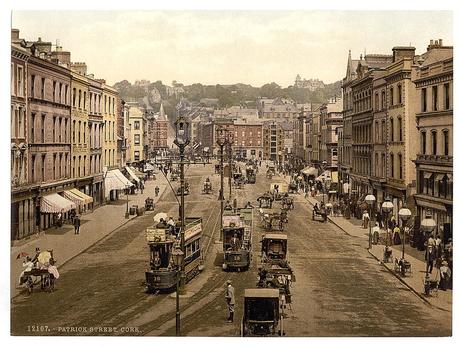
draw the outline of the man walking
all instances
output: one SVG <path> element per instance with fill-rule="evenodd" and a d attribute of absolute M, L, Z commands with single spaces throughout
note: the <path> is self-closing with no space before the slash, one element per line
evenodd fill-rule
<path fill-rule="evenodd" d="M 79 234 L 80 228 L 80 217 L 78 216 L 77 215 L 74 219 L 74 224 L 75 234 Z"/>
<path fill-rule="evenodd" d="M 227 303 L 228 313 L 227 323 L 232 323 L 234 318 L 235 296 L 235 291 L 231 280 L 227 280 L 226 284 L 227 284 L 226 292 L 225 297 Z"/>

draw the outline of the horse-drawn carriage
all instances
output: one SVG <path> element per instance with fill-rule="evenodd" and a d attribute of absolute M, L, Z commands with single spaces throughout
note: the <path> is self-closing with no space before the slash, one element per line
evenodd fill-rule
<path fill-rule="evenodd" d="M 281 210 L 281 212 L 264 213 L 262 216 L 262 223 L 263 227 L 267 230 L 276 230 L 283 231 L 284 229 L 284 224 L 288 223 L 288 219 L 286 210 Z"/>
<path fill-rule="evenodd" d="M 257 198 L 258 203 L 260 208 L 272 208 L 272 204 L 274 200 L 274 198 L 271 193 L 267 192 Z"/>
<path fill-rule="evenodd" d="M 245 289 L 244 294 L 244 306 L 243 315 L 241 323 L 241 336 L 256 336 L 260 337 L 265 336 L 269 336 L 284 335 L 284 319 L 282 311 L 283 303 L 280 301 L 278 289 L 261 288 L 255 289 Z"/>
<path fill-rule="evenodd" d="M 208 177 L 205 183 L 204 182 L 203 193 L 206 194 L 210 194 L 212 190 L 212 185 Z"/>
<path fill-rule="evenodd" d="M 59 278 L 59 274 L 56 267 L 54 266 L 55 262 L 53 255 L 53 250 L 48 250 L 46 251 L 42 251 L 33 259 L 34 263 L 33 267 L 28 269 L 28 271 L 24 271 L 20 279 L 20 284 L 25 284 L 26 287 L 29 294 L 31 294 L 36 286 L 40 283 L 40 288 L 45 291 L 51 292 L 54 291 L 54 287 L 55 279 Z"/>
<path fill-rule="evenodd" d="M 288 186 L 288 191 L 289 195 L 291 193 L 295 194 L 298 193 L 298 187 L 296 182 L 295 181 L 291 181 Z"/>
<path fill-rule="evenodd" d="M 286 211 L 295 209 L 294 208 L 294 205 L 293 198 L 287 196 L 282 199 L 282 210 L 286 210 Z"/>
<path fill-rule="evenodd" d="M 237 172 L 233 174 L 233 179 L 235 188 L 240 189 L 244 187 L 244 185 L 246 182 L 245 178 L 242 173 L 238 172 Z"/>
<path fill-rule="evenodd" d="M 150 197 L 149 196 L 146 200 L 145 198 L 145 210 L 148 211 L 153 211 L 155 207 L 154 199 Z"/>
<path fill-rule="evenodd" d="M 312 213 L 312 220 L 314 221 L 318 220 L 319 221 L 326 222 L 327 220 L 327 213 L 325 207 L 318 208 L 317 206 L 314 206 Z"/>
<path fill-rule="evenodd" d="M 189 184 L 186 180 L 184 183 L 184 195 L 188 195 L 190 193 L 190 189 Z M 179 186 L 177 190 L 177 196 L 181 195 L 181 186 Z"/>
<path fill-rule="evenodd" d="M 171 177 L 170 180 L 173 181 L 177 181 L 179 176 L 177 172 L 176 171 L 172 171 L 171 173 Z"/>
<path fill-rule="evenodd" d="M 248 166 L 246 169 L 247 183 L 250 184 L 255 184 L 256 182 L 256 169 L 251 166 Z"/>

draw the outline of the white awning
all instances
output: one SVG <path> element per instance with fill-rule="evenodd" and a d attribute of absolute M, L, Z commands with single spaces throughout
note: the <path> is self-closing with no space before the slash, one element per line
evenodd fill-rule
<path fill-rule="evenodd" d="M 125 166 L 126 170 L 131 177 L 137 182 L 138 182 L 139 184 L 140 180 L 129 166 Z"/>
<path fill-rule="evenodd" d="M 151 166 L 151 164 L 147 162 L 145 165 L 144 171 L 154 171 L 154 168 L 152 164 Z"/>
<path fill-rule="evenodd" d="M 81 206 L 85 205 L 84 199 L 81 197 L 77 195 L 72 192 L 73 188 L 72 190 L 64 191 L 63 194 L 65 198 L 71 201 L 77 205 L 77 206 Z"/>
<path fill-rule="evenodd" d="M 318 170 L 316 168 L 312 167 L 308 167 L 308 168 L 302 170 L 302 173 L 306 175 L 310 175 L 317 176 L 318 174 Z"/>
<path fill-rule="evenodd" d="M 104 181 L 105 185 L 105 190 L 107 197 L 111 190 L 121 190 L 134 185 L 118 170 L 120 169 L 116 169 L 114 170 L 108 171 Z"/>
<path fill-rule="evenodd" d="M 41 197 L 40 212 L 45 213 L 57 213 L 61 212 L 64 213 L 76 208 L 76 204 L 73 202 L 63 197 L 56 193 L 54 193 L 49 195 Z"/>

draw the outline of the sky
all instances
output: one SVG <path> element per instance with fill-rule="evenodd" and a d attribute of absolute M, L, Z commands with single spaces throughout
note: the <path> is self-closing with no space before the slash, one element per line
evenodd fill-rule
<path fill-rule="evenodd" d="M 259 86 L 274 81 L 284 87 L 292 84 L 297 74 L 304 78 L 319 78 L 328 84 L 344 78 L 349 49 L 356 60 L 363 52 L 390 54 L 393 46 L 411 45 L 417 48 L 416 53 L 424 52 L 430 39 L 443 39 L 444 44 L 453 44 L 452 37 L 453 16 L 451 11 L 397 12 L 381 11 L 373 12 L 343 11 L 177 11 L 65 11 L 12 11 L 12 26 L 20 30 L 20 37 L 29 40 L 35 40 L 39 37 L 46 41 L 59 42 L 63 49 L 71 51 L 71 60 L 87 62 L 89 72 L 111 84 L 126 79 L 132 83 L 137 79 L 161 80 L 170 86 L 172 79 L 182 83 L 224 84 L 243 83 Z"/>

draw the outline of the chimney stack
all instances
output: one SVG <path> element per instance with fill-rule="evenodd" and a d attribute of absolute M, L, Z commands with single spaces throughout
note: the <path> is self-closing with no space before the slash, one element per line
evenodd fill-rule
<path fill-rule="evenodd" d="M 11 38 L 12 42 L 17 41 L 15 40 L 19 40 L 19 30 L 17 29 L 11 29 Z"/>
<path fill-rule="evenodd" d="M 442 39 L 439 39 L 439 46 L 442 46 Z"/>

